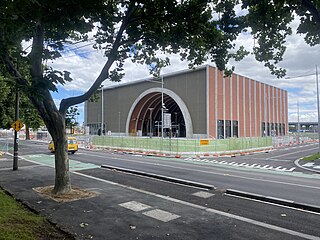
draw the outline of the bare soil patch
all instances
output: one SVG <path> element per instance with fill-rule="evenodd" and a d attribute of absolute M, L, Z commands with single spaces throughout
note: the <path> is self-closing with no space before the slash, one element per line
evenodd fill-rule
<path fill-rule="evenodd" d="M 96 196 L 98 194 L 95 192 L 93 192 L 82 189 L 77 187 L 73 187 L 70 193 L 62 194 L 57 195 L 52 193 L 54 186 L 44 186 L 46 187 L 41 187 L 33 188 L 33 190 L 39 193 L 45 197 L 53 200 L 57 202 L 69 202 L 78 200 L 91 198 Z"/>

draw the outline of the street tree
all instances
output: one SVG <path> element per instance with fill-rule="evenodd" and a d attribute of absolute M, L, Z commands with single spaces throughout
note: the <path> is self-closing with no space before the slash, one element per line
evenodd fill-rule
<path fill-rule="evenodd" d="M 20 96 L 20 108 L 19 106 L 20 114 L 20 118 L 24 125 L 25 125 L 26 139 L 26 140 L 30 140 L 30 128 L 37 131 L 41 126 L 44 126 L 44 123 L 37 110 L 32 104 L 30 100 L 23 94 L 25 93 L 21 93 Z"/>
<path fill-rule="evenodd" d="M 0 74 L 0 97 L 1 95 L 0 102 L 0 128 L 9 129 L 10 129 L 11 125 L 14 121 L 14 104 L 15 100 L 14 97 L 15 95 L 13 90 L 10 84 L 9 83 L 9 79 L 4 76 Z"/>
<path fill-rule="evenodd" d="M 77 122 L 77 118 L 80 114 L 78 108 L 78 106 L 72 106 L 67 109 L 65 120 L 66 120 L 66 127 L 68 127 L 70 128 L 70 132 L 71 134 L 73 133 L 73 129 L 80 123 Z"/>
<path fill-rule="evenodd" d="M 71 183 L 69 173 L 69 161 L 67 151 L 67 140 L 65 130 L 65 116 L 68 108 L 89 99 L 104 80 L 120 81 L 124 71 L 123 66 L 125 60 L 129 58 L 138 63 L 149 65 L 153 63 L 153 73 L 158 74 L 161 68 L 170 63 L 168 58 L 159 58 L 157 53 L 171 53 L 180 54 L 182 59 L 187 59 L 191 66 L 197 65 L 208 59 L 214 62 L 221 69 L 225 69 L 225 65 L 230 58 L 241 59 L 245 53 L 242 48 L 229 53 L 234 47 L 233 42 L 244 27 L 242 17 L 235 14 L 234 8 L 237 1 L 229 0 L 223 2 L 196 0 L 177 1 L 173 0 L 161 1 L 140 0 L 136 1 L 122 0 L 80 0 L 76 1 L 62 0 L 51 1 L 39 0 L 35 1 L 23 0 L 3 0 L 0 9 L 0 43 L 1 59 L 8 72 L 18 83 L 37 109 L 53 139 L 55 146 L 55 185 L 52 193 L 59 194 L 68 193 L 71 189 Z M 94 48 L 105 50 L 106 61 L 99 75 L 87 92 L 79 96 L 63 99 L 57 109 L 50 92 L 57 90 L 57 84 L 63 84 L 67 81 L 71 81 L 70 72 L 52 69 L 44 64 L 47 59 L 53 60 L 61 56 L 60 52 L 68 42 L 85 41 L 89 34 L 95 27 L 96 31 Z M 13 52 L 18 52 L 20 58 L 29 63 L 30 75 L 30 80 L 18 70 L 13 62 Z M 21 50 L 22 42 L 31 42 L 30 52 Z"/>
<path fill-rule="evenodd" d="M 286 72 L 284 69 L 277 67 L 277 64 L 282 61 L 286 48 L 285 44 L 287 36 L 292 35 L 292 29 L 291 24 L 295 19 L 299 19 L 299 24 L 296 33 L 304 37 L 306 43 L 312 46 L 314 46 L 320 43 L 320 0 L 274 0 L 276 1 L 242 0 L 242 8 L 248 11 L 246 18 L 247 24 L 250 28 L 252 36 L 256 39 L 256 44 L 253 50 L 256 60 L 262 62 L 270 69 L 272 73 L 279 77 L 284 77 Z"/>
<path fill-rule="evenodd" d="M 16 98 L 15 100 L 17 90 L 20 92 L 19 97 L 19 118 L 25 126 L 26 130 L 26 140 L 30 139 L 29 128 L 38 129 L 39 127 L 44 125 L 43 121 L 39 115 L 36 109 L 32 104 L 29 98 L 21 91 L 17 87 L 16 83 L 12 77 L 7 74 L 4 70 L 0 68 L 0 94 L 1 98 L 0 99 L 0 128 L 10 129 L 12 124 L 15 120 L 15 104 Z M 20 67 L 20 72 L 23 72 L 22 67 Z M 25 74 L 28 74 L 27 70 Z"/>

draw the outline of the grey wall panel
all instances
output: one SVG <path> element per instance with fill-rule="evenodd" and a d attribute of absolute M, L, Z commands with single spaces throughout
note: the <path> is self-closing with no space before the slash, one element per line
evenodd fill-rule
<path fill-rule="evenodd" d="M 194 134 L 206 134 L 206 68 L 204 68 L 191 71 L 187 71 L 174 75 L 169 75 L 168 77 L 164 77 L 164 87 L 176 93 L 185 103 L 189 111 L 192 121 Z M 119 112 L 120 114 L 120 131 L 125 133 L 125 128 L 127 116 L 132 105 L 135 100 L 140 94 L 149 89 L 154 87 L 161 88 L 160 80 L 159 84 L 157 83 L 143 81 L 116 87 L 104 89 L 104 119 L 107 124 L 107 130 L 111 130 L 113 132 L 119 132 Z M 96 102 L 88 102 L 87 107 L 87 123 L 101 123 L 101 98 Z"/>

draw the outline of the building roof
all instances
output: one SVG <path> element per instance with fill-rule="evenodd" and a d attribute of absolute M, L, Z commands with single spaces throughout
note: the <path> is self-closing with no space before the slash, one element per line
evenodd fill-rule
<path fill-rule="evenodd" d="M 163 74 L 157 78 L 155 77 L 149 77 L 131 81 L 127 82 L 120 83 L 116 85 L 114 85 L 108 86 L 103 88 L 103 90 L 107 90 L 112 89 L 123 87 L 137 84 L 147 82 L 159 82 L 160 85 L 161 81 L 161 77 L 167 78 L 169 77 L 187 73 L 195 71 L 197 71 L 205 69 L 208 67 L 216 68 L 217 67 L 211 64 L 206 64 L 194 68 L 192 69 L 186 69 L 168 73 Z M 233 74 L 235 74 L 246 78 L 257 82 L 261 82 L 245 76 L 235 73 Z M 262 83 L 268 86 L 271 86 L 285 91 L 285 90 L 266 83 Z"/>

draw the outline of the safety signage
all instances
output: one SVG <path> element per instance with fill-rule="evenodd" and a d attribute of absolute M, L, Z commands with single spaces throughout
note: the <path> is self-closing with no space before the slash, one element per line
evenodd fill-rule
<path fill-rule="evenodd" d="M 209 145 L 209 140 L 207 139 L 200 139 L 200 145 Z"/>
<path fill-rule="evenodd" d="M 18 131 L 22 129 L 23 125 L 23 124 L 20 120 L 16 120 L 11 126 L 15 131 Z"/>

